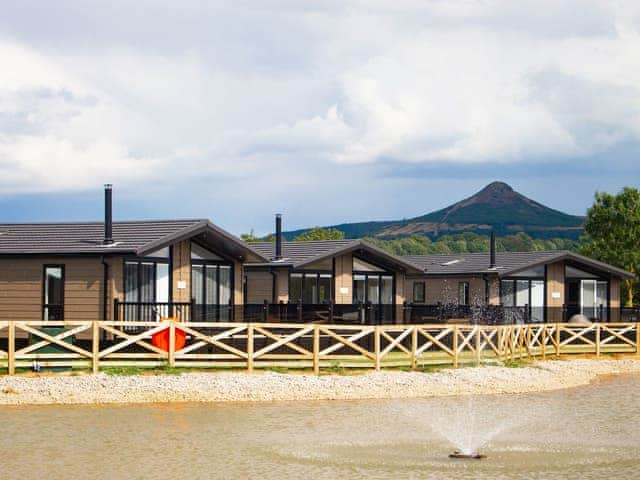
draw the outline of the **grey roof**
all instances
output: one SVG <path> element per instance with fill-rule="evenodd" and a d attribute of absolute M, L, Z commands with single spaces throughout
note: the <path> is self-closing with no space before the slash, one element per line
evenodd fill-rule
<path fill-rule="evenodd" d="M 417 274 L 435 275 L 496 274 L 503 276 L 514 274 L 520 271 L 544 264 L 569 259 L 608 273 L 630 279 L 633 274 L 615 267 L 572 252 L 562 250 L 554 251 L 520 252 L 497 252 L 496 257 L 496 268 L 490 269 L 490 256 L 488 252 L 480 253 L 445 254 L 397 256 L 384 251 L 378 247 L 362 240 L 328 240 L 324 241 L 294 242 L 283 241 L 283 259 L 275 262 L 275 243 L 271 242 L 252 243 L 251 246 L 271 262 L 257 265 L 286 266 L 298 268 L 326 258 L 361 249 L 369 251 L 401 266 L 408 271 Z"/>
<path fill-rule="evenodd" d="M 144 255 L 183 239 L 197 237 L 208 243 L 224 244 L 225 250 L 235 256 L 242 256 L 253 261 L 262 261 L 267 260 L 242 241 L 204 219 L 190 219 L 186 220 L 170 220 L 126 221 L 113 223 L 113 244 L 103 245 L 104 227 L 103 222 L 28 223 L 16 223 L 0 224 L 0 255 L 51 254 L 84 254 L 129 253 L 139 255 Z"/>
<path fill-rule="evenodd" d="M 282 244 L 282 249 L 283 257 L 282 261 L 270 263 L 291 265 L 295 265 L 301 262 L 306 262 L 312 258 L 324 255 L 351 244 L 355 241 L 353 240 L 326 240 L 322 241 L 306 241 L 302 242 L 284 241 Z M 272 260 L 275 258 L 275 242 L 258 242 L 249 244 L 266 258 Z"/>
<path fill-rule="evenodd" d="M 555 251 L 517 252 L 496 252 L 496 268 L 490 268 L 490 256 L 489 252 L 479 253 L 449 254 L 417 255 L 404 256 L 407 260 L 426 270 L 427 274 L 438 275 L 448 275 L 471 274 L 491 273 L 503 276 L 514 274 L 520 271 L 540 265 L 562 260 L 572 260 L 606 272 L 612 274 L 631 279 L 634 275 L 624 270 L 569 251 L 559 250 Z"/>
<path fill-rule="evenodd" d="M 421 271 L 417 266 L 403 257 L 392 254 L 364 240 L 359 239 L 351 240 L 333 240 L 298 242 L 282 242 L 282 260 L 275 260 L 275 242 L 260 242 L 250 244 L 265 257 L 271 259 L 269 263 L 263 265 L 276 266 L 290 266 L 296 268 L 300 268 L 327 258 L 359 250 L 375 256 L 413 273 L 420 273 Z"/>

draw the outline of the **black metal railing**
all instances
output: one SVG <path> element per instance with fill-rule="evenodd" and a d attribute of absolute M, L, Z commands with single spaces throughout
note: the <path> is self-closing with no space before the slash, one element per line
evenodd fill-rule
<path fill-rule="evenodd" d="M 114 299 L 114 310 L 113 319 L 116 321 L 157 321 L 163 318 L 176 318 L 182 321 L 194 321 L 193 313 L 193 306 L 192 302 L 124 302 Z"/>
<path fill-rule="evenodd" d="M 309 323 L 378 325 L 402 323 L 407 324 L 426 324 L 459 323 L 490 325 L 527 324 L 531 323 L 597 321 L 602 322 L 640 322 L 640 307 L 607 307 L 603 305 L 589 308 L 576 309 L 565 305 L 556 307 L 509 306 L 497 305 L 417 304 L 405 303 L 401 305 L 364 303 L 350 304 L 337 304 L 330 302 L 320 304 L 288 303 L 270 303 L 266 301 L 262 303 L 237 305 L 199 304 L 193 302 L 122 302 L 115 299 L 113 319 L 117 321 L 157 321 L 163 318 L 173 317 L 183 321 L 208 322 L 257 322 L 280 323 Z"/>

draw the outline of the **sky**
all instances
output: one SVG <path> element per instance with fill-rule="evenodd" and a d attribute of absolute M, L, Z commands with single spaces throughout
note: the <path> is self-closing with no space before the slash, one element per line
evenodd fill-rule
<path fill-rule="evenodd" d="M 410 218 L 432 211 L 469 196 L 493 180 L 505 181 L 522 193 L 553 208 L 584 215 L 596 190 L 613 192 L 640 184 L 640 1 L 539 0 L 303 1 L 146 1 L 0 1 L 0 222 L 102 219 L 102 184 L 114 183 L 114 219 L 207 218 L 236 234 L 253 230 L 259 235 L 273 230 L 273 213 L 283 213 L 285 229 L 359 221 Z"/>

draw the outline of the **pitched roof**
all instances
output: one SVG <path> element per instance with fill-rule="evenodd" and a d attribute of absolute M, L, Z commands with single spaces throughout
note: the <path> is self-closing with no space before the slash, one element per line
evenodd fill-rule
<path fill-rule="evenodd" d="M 540 265 L 562 260 L 571 260 L 611 274 L 627 278 L 633 277 L 632 273 L 569 251 L 503 252 L 496 253 L 496 268 L 490 269 L 490 256 L 489 252 L 477 253 L 416 255 L 400 256 L 391 254 L 363 240 L 326 240 L 322 241 L 296 242 L 286 241 L 282 243 L 283 255 L 282 260 L 273 260 L 275 256 L 275 242 L 251 243 L 252 247 L 271 261 L 260 265 L 302 267 L 320 260 L 360 249 L 367 250 L 375 255 L 379 255 L 413 273 L 423 273 L 430 275 L 495 274 L 506 276 Z"/>
<path fill-rule="evenodd" d="M 350 240 L 334 240 L 299 242 L 282 242 L 282 260 L 275 260 L 275 242 L 264 242 L 252 243 L 251 245 L 265 257 L 272 260 L 266 265 L 273 266 L 290 266 L 296 268 L 300 268 L 331 257 L 355 251 L 362 251 L 395 265 L 401 269 L 420 274 L 420 268 L 403 257 L 392 254 L 362 239 Z"/>
<path fill-rule="evenodd" d="M 490 256 L 489 252 L 477 253 L 449 254 L 417 255 L 404 256 L 406 259 L 426 270 L 427 274 L 437 275 L 460 274 L 496 273 L 501 276 L 511 275 L 523 270 L 553 262 L 564 260 L 571 260 L 605 272 L 627 278 L 632 278 L 634 274 L 608 264 L 565 250 L 555 251 L 519 252 L 496 252 L 496 268 L 490 268 Z"/>
<path fill-rule="evenodd" d="M 0 255 L 45 254 L 88 254 L 125 253 L 144 255 L 177 241 L 198 235 L 224 244 L 233 255 L 242 255 L 253 261 L 266 261 L 259 253 L 239 239 L 212 224 L 207 219 L 187 219 L 189 220 L 127 221 L 113 223 L 113 243 L 108 245 L 103 244 L 104 226 L 102 222 L 29 223 L 0 224 Z"/>
<path fill-rule="evenodd" d="M 354 240 L 325 240 L 321 241 L 283 241 L 282 246 L 283 259 L 280 261 L 272 261 L 275 257 L 275 242 L 258 242 L 249 244 L 266 258 L 271 260 L 271 263 L 291 265 L 295 265 L 301 262 L 305 262 L 312 258 L 330 253 L 347 245 L 353 244 Z"/>

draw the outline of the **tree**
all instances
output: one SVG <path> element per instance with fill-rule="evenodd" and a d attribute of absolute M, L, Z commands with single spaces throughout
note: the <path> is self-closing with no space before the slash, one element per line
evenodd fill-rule
<path fill-rule="evenodd" d="M 244 233 L 240 234 L 240 238 L 245 242 L 249 243 L 252 242 L 256 242 L 260 241 L 260 237 L 259 239 L 254 233 L 253 229 L 248 233 Z"/>
<path fill-rule="evenodd" d="M 315 227 L 309 230 L 308 230 L 297 236 L 292 240 L 297 241 L 306 241 L 329 240 L 340 240 L 345 238 L 344 233 L 336 229 L 328 228 L 330 229 L 324 229 L 320 227 Z"/>
<path fill-rule="evenodd" d="M 605 192 L 596 192 L 594 204 L 589 208 L 584 228 L 587 234 L 588 243 L 581 248 L 581 252 L 603 262 L 609 263 L 637 275 L 640 271 L 640 190 L 626 186 L 618 195 L 612 195 Z M 637 278 L 624 280 L 624 288 L 626 299 L 625 304 L 630 307 L 633 303 L 634 290 L 637 286 Z"/>
<path fill-rule="evenodd" d="M 254 234 L 253 228 L 249 233 L 244 233 L 240 234 L 240 238 L 245 242 L 249 243 L 258 242 L 275 242 L 275 234 L 270 234 L 262 238 L 258 237 Z"/>

